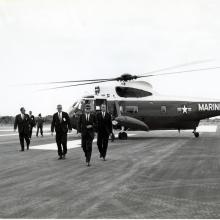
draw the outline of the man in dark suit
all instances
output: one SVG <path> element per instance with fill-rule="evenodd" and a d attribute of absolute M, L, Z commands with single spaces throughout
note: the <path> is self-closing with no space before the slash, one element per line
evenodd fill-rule
<path fill-rule="evenodd" d="M 15 132 L 18 126 L 19 137 L 20 141 L 21 149 L 20 151 L 24 151 L 24 139 L 25 139 L 27 146 L 27 150 L 29 150 L 30 141 L 29 137 L 30 131 L 30 119 L 28 114 L 25 114 L 25 110 L 23 106 L 20 110 L 21 114 L 16 115 L 14 125 L 14 130 Z"/>
<path fill-rule="evenodd" d="M 32 137 L 32 133 L 33 127 L 37 126 L 36 125 L 36 123 L 34 115 L 32 115 L 32 111 L 29 111 L 30 125 L 30 135 L 29 133 L 30 136 L 30 140 Z"/>
<path fill-rule="evenodd" d="M 67 138 L 68 128 L 70 133 L 72 129 L 71 127 L 69 115 L 65 112 L 62 111 L 62 105 L 57 105 L 57 108 L 58 112 L 53 115 L 53 119 L 51 125 L 51 133 L 53 136 L 54 129 L 55 127 L 56 135 L 56 141 L 58 149 L 58 154 L 59 158 L 57 159 L 65 159 L 65 156 L 67 152 Z M 63 146 L 63 150 L 62 148 Z"/>
<path fill-rule="evenodd" d="M 100 154 L 100 158 L 103 158 L 104 162 L 105 160 L 108 146 L 108 142 L 109 136 L 112 132 L 112 121 L 111 116 L 106 110 L 106 106 L 107 105 L 103 104 L 101 106 L 101 112 L 97 113 L 97 135 L 98 133 L 97 143 Z"/>
<path fill-rule="evenodd" d="M 36 137 L 38 137 L 39 131 L 40 129 L 41 137 L 43 137 L 43 127 L 44 119 L 41 115 L 41 112 L 38 116 L 37 121 L 37 128 Z"/>
<path fill-rule="evenodd" d="M 92 151 L 92 143 L 94 138 L 94 134 L 96 125 L 96 119 L 95 115 L 91 113 L 91 106 L 88 104 L 86 104 L 85 107 L 85 113 L 82 114 L 79 119 L 78 124 L 78 132 L 81 133 L 81 140 L 82 148 L 84 152 L 86 159 L 87 166 L 90 166 L 90 163 Z"/>

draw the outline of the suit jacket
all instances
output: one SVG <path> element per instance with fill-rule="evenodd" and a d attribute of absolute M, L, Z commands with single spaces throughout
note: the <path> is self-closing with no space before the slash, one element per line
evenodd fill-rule
<path fill-rule="evenodd" d="M 24 114 L 24 119 L 22 119 L 21 114 L 17 114 L 19 115 L 16 115 L 14 125 L 14 129 L 17 129 L 18 126 L 18 132 L 21 133 L 29 135 L 27 134 L 29 134 L 30 124 L 31 122 L 28 114 Z"/>
<path fill-rule="evenodd" d="M 98 112 L 100 113 L 97 113 L 97 131 L 98 133 L 102 133 L 108 135 L 111 133 L 112 133 L 112 122 L 111 115 L 109 113 L 105 112 L 105 116 L 103 119 L 102 112 Z"/>
<path fill-rule="evenodd" d="M 30 121 L 31 128 L 32 126 L 33 128 L 36 124 L 35 118 L 32 114 L 30 117 L 29 115 Z"/>
<path fill-rule="evenodd" d="M 92 139 L 94 138 L 94 133 L 96 129 L 96 118 L 94 114 L 90 113 L 89 121 L 86 120 L 86 116 L 85 113 L 81 115 L 80 115 L 78 123 L 78 132 L 83 134 L 81 135 L 84 136 L 87 134 L 89 134 Z M 90 125 L 93 127 L 89 128 L 85 127 L 88 125 Z"/>
<path fill-rule="evenodd" d="M 37 121 L 37 126 L 40 127 L 38 126 L 43 126 L 44 120 L 44 118 L 42 117 L 38 117 L 36 121 Z"/>
<path fill-rule="evenodd" d="M 62 112 L 62 119 L 61 123 L 58 115 L 58 112 L 53 115 L 53 119 L 51 125 L 51 132 L 54 132 L 54 127 L 57 134 L 58 133 L 67 133 L 69 128 L 69 130 L 73 129 L 71 127 L 69 115 L 65 112 Z"/>

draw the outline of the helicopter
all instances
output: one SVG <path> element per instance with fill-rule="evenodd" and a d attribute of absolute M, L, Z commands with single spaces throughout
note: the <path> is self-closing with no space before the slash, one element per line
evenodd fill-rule
<path fill-rule="evenodd" d="M 126 73 L 114 78 L 92 79 L 71 81 L 55 82 L 51 82 L 48 84 L 65 83 L 73 83 L 75 84 L 61 86 L 52 88 L 50 89 L 55 89 L 75 86 L 79 86 L 91 84 L 100 84 L 95 87 L 94 94 L 84 96 L 77 101 L 70 107 L 69 111 L 72 127 L 76 130 L 79 116 L 83 114 L 86 104 L 89 103 L 93 112 L 95 113 L 100 111 L 102 103 L 106 105 L 108 111 L 112 116 L 112 120 L 113 128 L 120 130 L 118 137 L 120 139 L 128 139 L 127 131 L 140 131 L 163 130 L 175 130 L 179 131 L 188 129 L 193 130 L 193 134 L 197 139 L 200 133 L 196 130 L 201 120 L 220 115 L 220 101 L 217 100 L 173 97 L 165 96 L 158 94 L 150 83 L 149 83 L 138 78 L 151 77 L 161 75 L 180 74 L 178 73 L 201 71 L 214 69 L 218 69 L 219 67 L 204 68 L 162 73 L 156 74 L 154 73 L 170 69 L 176 68 L 180 66 L 192 65 L 194 63 L 190 63 L 177 66 L 165 68 L 142 75 L 133 75 Z M 117 85 L 110 87 L 99 86 L 105 82 L 109 82 L 111 81 L 116 81 Z"/>

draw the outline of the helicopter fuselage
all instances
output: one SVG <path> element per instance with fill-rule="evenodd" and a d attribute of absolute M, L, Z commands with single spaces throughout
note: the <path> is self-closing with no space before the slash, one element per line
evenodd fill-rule
<path fill-rule="evenodd" d="M 119 105 L 121 109 L 121 115 L 130 117 L 135 118 L 145 123 L 149 128 L 149 130 L 153 130 L 176 129 L 180 130 L 183 129 L 195 129 L 198 125 L 200 120 L 220 115 L 220 102 L 193 102 L 187 101 L 189 102 L 183 101 L 120 101 Z M 114 106 L 114 102 L 108 102 L 109 109 Z M 136 130 L 134 127 L 132 130 Z"/>
<path fill-rule="evenodd" d="M 83 112 L 83 107 L 84 103 L 91 103 L 94 112 L 99 111 L 101 103 L 106 103 L 108 110 L 112 115 L 113 120 L 115 120 L 119 129 L 122 125 L 126 130 L 170 130 L 175 129 L 179 130 L 186 129 L 191 129 L 196 130 L 200 120 L 220 115 L 220 101 L 212 100 L 203 100 L 199 101 L 198 99 L 194 100 L 187 98 L 186 99 L 180 98 L 172 98 L 160 96 L 153 96 L 142 98 L 113 98 L 95 97 L 90 98 L 83 98 L 82 102 L 81 110 L 79 114 Z M 74 116 L 78 112 L 75 108 Z M 73 126 L 76 127 L 76 119 Z"/>

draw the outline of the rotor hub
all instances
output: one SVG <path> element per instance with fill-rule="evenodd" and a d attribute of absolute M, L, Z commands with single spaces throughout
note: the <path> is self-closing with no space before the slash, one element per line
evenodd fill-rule
<path fill-rule="evenodd" d="M 132 75 L 128 73 L 124 73 L 126 74 L 122 74 L 120 77 L 116 78 L 117 81 L 121 81 L 125 82 L 137 79 L 138 77 L 136 75 Z"/>

